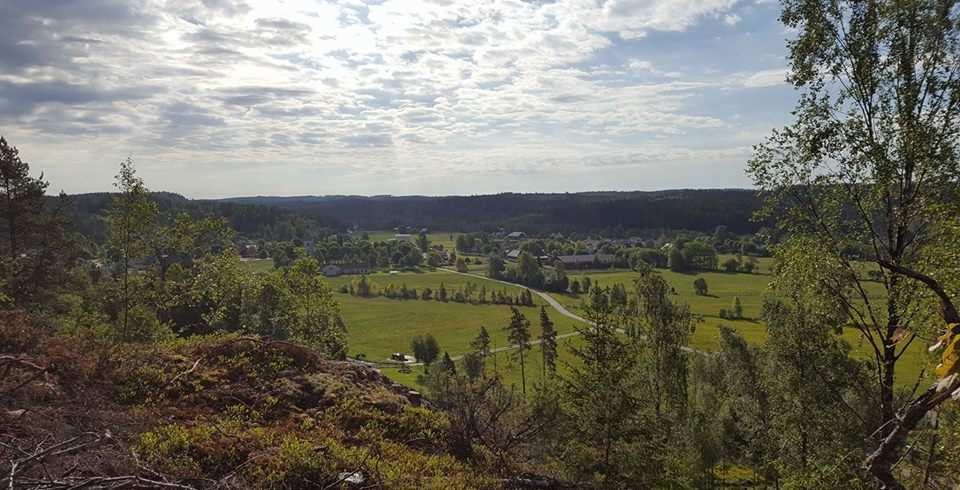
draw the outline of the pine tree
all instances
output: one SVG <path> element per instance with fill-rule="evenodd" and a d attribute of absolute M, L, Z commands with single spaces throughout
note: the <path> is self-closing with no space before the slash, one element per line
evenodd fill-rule
<path fill-rule="evenodd" d="M 441 363 L 441 368 L 445 371 L 451 374 L 456 374 L 456 366 L 454 362 L 450 356 L 448 352 L 445 351 L 442 358 Z"/>
<path fill-rule="evenodd" d="M 509 324 L 505 329 L 508 334 L 508 339 L 512 346 L 516 346 L 515 355 L 519 360 L 521 371 L 521 375 L 522 393 L 526 393 L 525 388 L 526 384 L 525 371 L 525 352 L 531 349 L 529 328 L 530 324 L 529 320 L 516 307 L 511 307 L 512 316 Z"/>
<path fill-rule="evenodd" d="M 42 177 L 32 178 L 29 174 L 29 164 L 21 160 L 18 149 L 10 145 L 0 136 L 0 214 L 0 223 L 6 228 L 3 233 L 6 237 L 5 247 L 0 248 L 0 271 L 10 297 L 18 304 L 43 302 L 39 295 L 47 293 L 64 282 L 62 278 L 67 269 L 66 265 L 71 259 L 64 229 L 68 223 L 65 213 L 68 203 L 65 194 L 61 194 L 56 206 L 51 207 L 45 206 L 44 197 L 48 184 Z"/>
<path fill-rule="evenodd" d="M 739 319 L 743 318 L 743 308 L 739 296 L 734 298 L 732 310 L 732 317 L 735 319 Z"/>
<path fill-rule="evenodd" d="M 542 374 L 544 378 L 547 372 L 553 375 L 556 371 L 557 345 L 557 333 L 553 323 L 547 314 L 545 306 L 541 306 L 540 315 L 541 336 L 540 336 L 542 356 Z"/>
<path fill-rule="evenodd" d="M 436 297 L 437 301 L 444 302 L 448 302 L 448 300 L 447 291 L 443 282 L 441 282 L 441 284 L 437 292 Z"/>
<path fill-rule="evenodd" d="M 36 230 L 34 217 L 39 215 L 43 210 L 43 200 L 48 184 L 42 178 L 32 178 L 29 174 L 29 164 L 21 160 L 18 148 L 9 145 L 4 138 L 0 137 L 0 196 L 3 200 L 3 218 L 7 233 L 6 253 L 11 261 L 16 260 L 23 249 L 23 245 Z"/>
<path fill-rule="evenodd" d="M 371 297 L 371 289 L 368 281 L 365 275 L 360 277 L 355 289 L 357 296 L 364 297 Z"/>
<path fill-rule="evenodd" d="M 480 373 L 483 373 L 486 360 L 491 354 L 491 340 L 489 334 L 484 326 L 481 326 L 478 335 L 471 341 L 470 345 L 473 350 L 473 354 L 475 354 L 476 360 L 479 364 Z"/>

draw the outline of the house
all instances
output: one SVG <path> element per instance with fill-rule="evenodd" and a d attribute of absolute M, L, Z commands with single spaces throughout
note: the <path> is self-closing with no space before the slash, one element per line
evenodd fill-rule
<path fill-rule="evenodd" d="M 362 274 L 366 274 L 370 271 L 365 265 L 355 264 L 326 264 L 321 270 L 322 274 L 327 277 L 336 277 L 341 275 Z"/>
<path fill-rule="evenodd" d="M 413 239 L 413 235 L 404 233 L 398 233 L 394 235 L 393 239 L 397 241 L 410 241 Z"/>
<path fill-rule="evenodd" d="M 608 254 L 591 254 L 587 255 L 572 255 L 558 256 L 557 261 L 561 263 L 568 269 L 575 268 L 585 269 L 597 266 L 604 267 L 610 266 L 615 261 L 615 256 Z"/>
<path fill-rule="evenodd" d="M 240 245 L 239 250 L 240 256 L 246 258 L 254 258 L 258 256 L 259 250 L 257 245 L 252 243 L 248 243 Z"/>
<path fill-rule="evenodd" d="M 510 233 L 506 235 L 506 238 L 510 240 L 517 240 L 526 238 L 527 235 L 523 232 L 517 231 Z"/>
<path fill-rule="evenodd" d="M 506 254 L 506 258 L 510 260 L 517 260 L 521 254 L 522 252 L 521 250 L 517 249 L 511 249 L 513 250 L 509 250 Z"/>

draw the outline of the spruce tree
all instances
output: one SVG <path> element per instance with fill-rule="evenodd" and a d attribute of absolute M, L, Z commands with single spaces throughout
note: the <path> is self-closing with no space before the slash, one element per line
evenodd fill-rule
<path fill-rule="evenodd" d="M 541 337 L 540 335 L 542 358 L 542 374 L 545 378 L 547 372 L 553 375 L 556 371 L 557 345 L 557 333 L 553 323 L 547 314 L 545 306 L 541 306 L 540 315 Z"/>
<path fill-rule="evenodd" d="M 511 307 L 512 316 L 509 324 L 505 329 L 508 334 L 508 339 L 511 344 L 516 347 L 514 356 L 518 358 L 520 362 L 522 391 L 525 395 L 526 380 L 525 375 L 525 352 L 531 349 L 530 338 L 531 338 L 529 329 L 530 323 L 520 310 L 515 307 Z"/>

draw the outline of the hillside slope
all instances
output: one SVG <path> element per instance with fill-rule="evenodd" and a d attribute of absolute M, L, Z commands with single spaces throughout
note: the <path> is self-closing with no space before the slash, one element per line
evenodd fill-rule
<path fill-rule="evenodd" d="M 175 488 L 339 488 L 343 487 L 414 488 L 497 488 L 500 481 L 448 454 L 445 444 L 446 416 L 418 404 L 418 397 L 369 368 L 348 363 L 323 360 L 316 352 L 292 343 L 237 336 L 203 337 L 150 347 L 92 345 L 79 338 L 50 337 L 20 314 L 6 312 L 0 319 L 0 488 Z"/>

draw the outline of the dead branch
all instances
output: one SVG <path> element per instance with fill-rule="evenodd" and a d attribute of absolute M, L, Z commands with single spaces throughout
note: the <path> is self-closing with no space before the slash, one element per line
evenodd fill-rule
<path fill-rule="evenodd" d="M 10 462 L 9 473 L 0 480 L 0 486 L 11 490 L 18 489 L 43 490 L 103 489 L 132 488 L 136 489 L 161 488 L 183 490 L 194 490 L 193 487 L 170 482 L 162 475 L 152 471 L 152 478 L 147 478 L 137 475 L 111 476 L 74 476 L 76 465 L 61 476 L 51 476 L 45 469 L 43 478 L 24 474 L 36 465 L 43 465 L 50 460 L 96 447 L 112 439 L 110 432 L 100 433 L 85 433 L 46 447 L 41 443 L 31 451 L 15 448 L 22 456 Z M 3 445 L 9 448 L 14 446 Z"/>
<path fill-rule="evenodd" d="M 10 395 L 43 376 L 47 374 L 47 368 L 37 364 L 31 359 L 24 357 L 20 357 L 8 355 L 0 355 L 0 366 L 4 367 L 4 375 L 1 379 L 5 378 L 14 367 L 33 371 L 34 374 L 15 386 L 6 390 L 0 391 L 0 396 Z"/>
<path fill-rule="evenodd" d="M 182 490 L 195 490 L 194 487 L 163 481 L 150 479 L 134 475 L 107 477 L 103 476 L 87 477 L 71 477 L 40 479 L 23 478 L 18 483 L 18 488 L 33 490 L 59 490 L 92 489 L 100 490 L 126 488 L 141 489 L 156 489 L 160 488 Z"/>
<path fill-rule="evenodd" d="M 206 357 L 200 357 L 193 363 L 192 367 L 187 370 L 180 373 L 173 378 L 164 385 L 164 388 L 168 387 L 176 383 L 179 379 L 183 377 L 191 374 L 196 371 L 200 364 Z"/>

